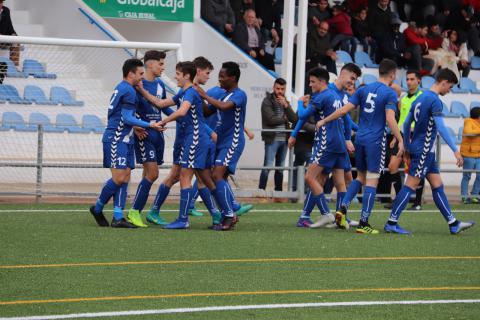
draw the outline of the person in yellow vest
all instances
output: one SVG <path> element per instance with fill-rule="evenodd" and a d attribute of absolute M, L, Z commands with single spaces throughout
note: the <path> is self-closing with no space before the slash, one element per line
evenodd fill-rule
<path fill-rule="evenodd" d="M 464 158 L 464 162 L 463 169 L 476 170 L 480 170 L 480 107 L 475 107 L 470 110 L 470 118 L 466 118 L 464 121 L 464 125 L 460 150 L 461 154 Z M 464 172 L 461 183 L 461 193 L 463 204 L 474 203 L 478 203 L 479 201 L 478 197 L 480 190 L 480 174 L 476 172 L 476 178 L 471 193 L 471 198 L 468 193 L 468 186 L 471 176 L 471 172 Z"/>

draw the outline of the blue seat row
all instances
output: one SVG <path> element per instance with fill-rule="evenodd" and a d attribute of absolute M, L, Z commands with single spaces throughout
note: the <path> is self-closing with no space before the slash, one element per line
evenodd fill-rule
<path fill-rule="evenodd" d="M 48 99 L 42 89 L 37 86 L 31 85 L 26 86 L 24 92 L 24 99 L 20 96 L 18 91 L 13 85 L 0 84 L 0 103 L 5 103 L 7 100 L 9 103 L 20 104 L 31 104 L 33 103 L 41 105 L 56 105 L 61 104 L 65 106 L 83 106 L 85 102 L 75 100 L 66 88 L 58 86 L 51 87 L 50 92 L 50 99 Z"/>
<path fill-rule="evenodd" d="M 25 59 L 23 63 L 23 71 L 19 71 L 16 67 L 14 63 L 7 57 L 0 57 L 0 63 L 5 63 L 7 67 L 7 72 L 6 77 L 23 78 L 27 78 L 28 76 L 32 76 L 36 78 L 43 78 L 56 79 L 57 75 L 53 73 L 47 73 L 45 69 L 41 63 L 36 60 L 32 59 Z"/>
<path fill-rule="evenodd" d="M 87 132 L 103 133 L 105 127 L 101 119 L 94 115 L 83 115 L 81 126 L 77 123 L 73 116 L 69 114 L 60 114 L 56 115 L 55 126 L 45 114 L 39 113 L 32 113 L 30 114 L 28 123 L 26 123 L 21 115 L 15 112 L 4 112 L 2 115 L 2 121 L 0 127 L 0 131 L 4 131 L 12 129 L 19 131 L 34 132 L 38 130 L 38 125 L 42 125 L 45 132 L 62 132 L 66 131 L 70 133 L 89 133 Z"/>

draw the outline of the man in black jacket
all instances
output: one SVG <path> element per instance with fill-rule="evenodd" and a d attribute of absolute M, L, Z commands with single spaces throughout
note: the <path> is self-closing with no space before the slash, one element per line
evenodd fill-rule
<path fill-rule="evenodd" d="M 233 33 L 235 22 L 235 16 L 230 4 L 230 0 L 202 0 L 201 10 L 201 14 L 202 18 L 218 31 L 223 34 L 231 35 Z"/>
<path fill-rule="evenodd" d="M 297 116 L 288 102 L 285 97 L 286 81 L 281 78 L 275 80 L 272 93 L 268 93 L 264 99 L 261 106 L 262 122 L 262 129 L 279 130 L 278 132 L 274 132 L 270 131 L 266 132 L 262 131 L 262 139 L 265 143 L 265 147 L 264 166 L 272 166 L 275 161 L 275 166 L 284 166 L 288 146 L 287 145 L 288 134 L 284 130 L 290 128 L 290 123 L 297 121 Z M 276 170 L 274 177 L 275 191 L 282 191 L 283 177 L 283 170 Z M 259 183 L 259 189 L 266 189 L 269 171 L 267 168 L 261 171 Z"/>
<path fill-rule="evenodd" d="M 0 0 L 0 34 L 3 35 L 15 36 L 17 35 L 12 23 L 10 13 L 10 9 L 3 5 L 4 0 Z M 18 67 L 19 63 L 19 44 L 0 44 L 0 46 L 5 48 L 8 47 L 10 48 L 10 58 Z"/>

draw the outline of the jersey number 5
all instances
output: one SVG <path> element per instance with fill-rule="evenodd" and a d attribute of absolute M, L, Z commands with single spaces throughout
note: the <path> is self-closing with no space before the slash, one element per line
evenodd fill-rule
<path fill-rule="evenodd" d="M 375 100 L 374 100 L 377 96 L 377 94 L 372 93 L 368 93 L 368 95 L 366 101 L 366 105 L 364 109 L 364 112 L 369 113 L 373 113 L 375 110 Z"/>

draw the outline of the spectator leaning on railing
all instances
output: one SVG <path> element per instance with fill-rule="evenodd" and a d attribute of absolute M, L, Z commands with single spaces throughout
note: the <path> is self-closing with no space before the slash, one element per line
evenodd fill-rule
<path fill-rule="evenodd" d="M 0 0 L 0 35 L 18 36 L 13 26 L 11 19 L 10 13 L 10 9 L 3 5 L 4 0 Z M 14 63 L 17 67 L 19 65 L 20 55 L 20 49 L 19 44 L 0 44 L 0 47 L 10 47 L 10 58 Z"/>
<path fill-rule="evenodd" d="M 464 161 L 463 170 L 480 170 L 480 107 L 475 107 L 470 110 L 470 118 L 464 119 L 464 124 L 463 133 L 460 151 L 462 156 L 464 157 Z M 462 201 L 465 203 L 478 203 L 479 201 L 478 197 L 480 190 L 480 174 L 476 172 L 476 178 L 471 193 L 471 198 L 468 193 L 468 186 L 471 176 L 471 172 L 464 172 L 461 183 L 461 191 Z"/>

